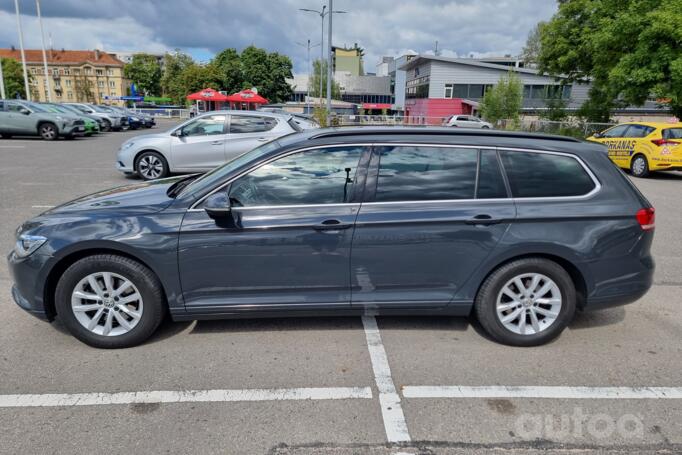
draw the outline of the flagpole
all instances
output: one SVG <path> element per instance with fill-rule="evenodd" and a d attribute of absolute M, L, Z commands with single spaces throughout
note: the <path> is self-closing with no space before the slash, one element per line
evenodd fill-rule
<path fill-rule="evenodd" d="M 52 102 L 51 84 L 50 79 L 48 76 L 48 69 L 46 51 L 43 27 L 41 15 L 40 0 L 36 0 L 37 15 L 39 23 L 41 35 L 43 61 L 45 78 L 46 78 L 47 100 L 48 102 Z"/>
<path fill-rule="evenodd" d="M 21 24 L 19 6 L 18 0 L 15 0 L 15 7 L 16 13 L 19 38 L 20 51 L 22 59 L 23 74 L 25 86 L 26 96 L 26 100 L 31 101 L 30 88 L 29 89 L 28 75 L 26 65 L 26 61 L 24 49 L 23 44 L 23 34 Z"/>

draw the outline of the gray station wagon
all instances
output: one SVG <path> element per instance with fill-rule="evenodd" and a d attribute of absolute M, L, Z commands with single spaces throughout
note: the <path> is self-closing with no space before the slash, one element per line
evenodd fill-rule
<path fill-rule="evenodd" d="M 490 338 L 517 347 L 539 345 L 557 337 L 571 321 L 576 310 L 588 310 L 630 303 L 644 295 L 651 286 L 655 264 L 650 253 L 654 227 L 654 208 L 609 160 L 603 146 L 562 137 L 498 131 L 409 128 L 316 129 L 282 137 L 247 153 L 202 176 L 177 177 L 103 191 L 56 207 L 23 224 L 16 232 L 17 242 L 8 259 L 15 283 L 11 291 L 18 306 L 50 322 L 57 316 L 78 339 L 95 347 L 116 348 L 140 344 L 155 332 L 166 312 L 175 320 L 224 318 L 379 314 L 476 316 Z"/>

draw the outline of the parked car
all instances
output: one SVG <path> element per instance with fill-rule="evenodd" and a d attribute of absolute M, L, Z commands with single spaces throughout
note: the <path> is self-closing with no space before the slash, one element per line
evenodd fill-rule
<path fill-rule="evenodd" d="M 0 137 L 9 138 L 13 136 L 39 136 L 45 140 L 54 140 L 60 137 L 70 139 L 78 135 L 83 135 L 85 130 L 84 121 L 75 115 L 63 113 L 53 113 L 39 104 L 26 101 L 14 100 L 0 100 Z"/>
<path fill-rule="evenodd" d="M 116 106 L 102 105 L 98 105 L 98 107 L 108 112 L 115 114 L 120 115 L 125 117 L 127 121 L 127 129 L 136 130 L 141 128 L 145 125 L 141 117 L 134 114 L 125 109 Z"/>
<path fill-rule="evenodd" d="M 49 111 L 58 114 L 64 114 L 75 115 L 82 120 L 83 120 L 85 129 L 84 130 L 84 136 L 90 136 L 99 132 L 99 123 L 84 114 L 77 114 L 63 106 L 59 104 L 53 103 L 40 103 L 40 105 Z"/>
<path fill-rule="evenodd" d="M 257 111 L 214 111 L 193 118 L 170 130 L 161 133 L 136 136 L 124 142 L 118 151 L 116 166 L 118 170 L 126 174 L 136 174 L 146 180 L 166 177 L 171 173 L 187 173 L 206 172 L 264 143 L 301 129 L 291 116 Z"/>
<path fill-rule="evenodd" d="M 610 159 L 620 168 L 629 169 L 632 175 L 636 177 L 647 177 L 651 172 L 659 171 L 682 170 L 682 126 L 678 123 L 644 122 L 631 122 L 617 125 L 602 132 L 593 135 L 587 139 L 606 145 Z"/>
<path fill-rule="evenodd" d="M 468 128 L 472 128 L 491 129 L 494 127 L 491 123 L 483 121 L 483 120 L 475 116 L 469 115 L 452 115 L 444 122 L 444 126 L 455 127 Z"/>
<path fill-rule="evenodd" d="M 303 114 L 294 113 L 290 113 L 280 108 L 275 108 L 266 107 L 258 110 L 261 112 L 266 112 L 277 113 L 285 115 L 291 115 L 296 123 L 304 130 L 320 128 L 319 123 L 311 116 Z"/>
<path fill-rule="evenodd" d="M 512 132 L 386 127 L 313 130 L 272 140 L 202 176 L 176 177 L 99 192 L 56 207 L 23 224 L 16 232 L 16 247 L 7 260 L 14 280 L 12 295 L 19 306 L 42 319 L 53 320 L 57 315 L 72 334 L 92 347 L 119 348 L 140 344 L 155 332 L 166 312 L 175 320 L 226 318 L 382 314 L 465 316 L 474 313 L 489 336 L 502 343 L 518 346 L 540 345 L 558 336 L 571 321 L 575 312 L 629 303 L 643 296 L 651 286 L 655 265 L 650 251 L 654 233 L 654 208 L 603 154 L 603 146 L 564 137 Z"/>
<path fill-rule="evenodd" d="M 103 131 L 104 123 L 103 118 L 90 114 L 86 113 L 82 111 L 75 106 L 69 104 L 61 103 L 51 103 L 57 105 L 73 114 L 86 117 L 96 122 L 98 126 L 98 131 Z"/>
<path fill-rule="evenodd" d="M 154 117 L 146 113 L 141 112 L 137 112 L 123 107 L 115 106 L 108 106 L 109 108 L 119 112 L 123 114 L 128 115 L 129 119 L 134 116 L 134 122 L 139 122 L 140 127 L 151 128 L 156 124 Z"/>
<path fill-rule="evenodd" d="M 67 104 L 75 107 L 84 113 L 102 118 L 102 131 L 118 131 L 127 129 L 128 127 L 127 117 L 118 113 L 115 113 L 100 106 L 84 103 L 67 103 Z"/>

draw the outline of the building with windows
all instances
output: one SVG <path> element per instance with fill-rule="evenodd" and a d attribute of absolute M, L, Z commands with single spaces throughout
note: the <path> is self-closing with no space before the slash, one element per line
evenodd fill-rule
<path fill-rule="evenodd" d="M 363 53 L 356 43 L 354 47 L 350 48 L 332 46 L 332 51 L 333 63 L 332 67 L 335 72 L 344 72 L 348 73 L 352 76 L 364 76 L 363 59 Z"/>
<path fill-rule="evenodd" d="M 590 84 L 578 83 L 567 83 L 557 78 L 542 74 L 537 69 L 520 67 L 508 61 L 501 64 L 475 59 L 450 58 L 430 55 L 419 55 L 412 58 L 398 68 L 406 72 L 405 85 L 405 114 L 410 117 L 423 119 L 424 123 L 437 124 L 450 115 L 465 114 L 475 114 L 486 91 L 498 82 L 500 78 L 511 71 L 517 74 L 523 85 L 523 111 L 532 112 L 546 108 L 549 99 L 562 99 L 568 109 L 576 109 L 586 100 Z M 396 94 L 401 89 L 396 85 Z"/>
<path fill-rule="evenodd" d="M 30 75 L 30 89 L 32 101 L 48 101 L 48 77 L 50 81 L 51 98 L 53 102 L 74 102 L 103 103 L 107 97 L 119 97 L 125 95 L 130 83 L 124 77 L 123 71 L 124 63 L 111 54 L 96 50 L 58 50 L 50 49 L 46 51 L 48 68 L 48 75 L 44 74 L 43 54 L 41 50 L 25 50 L 27 69 Z M 21 54 L 19 50 L 12 48 L 10 49 L 0 49 L 0 57 L 13 59 L 21 62 Z M 119 100 L 110 103 L 123 104 Z M 14 94 L 7 94 L 9 98 Z"/>
<path fill-rule="evenodd" d="M 358 105 L 361 109 L 370 110 L 368 111 L 387 109 L 392 109 L 394 99 L 391 89 L 391 79 L 389 76 L 355 75 L 345 71 L 336 71 L 334 75 L 334 80 L 339 86 L 341 94 L 341 101 Z M 298 74 L 291 79 L 287 80 L 293 91 L 290 101 L 297 102 L 305 102 L 308 85 L 308 75 Z M 326 93 L 326 87 L 324 93 Z"/>

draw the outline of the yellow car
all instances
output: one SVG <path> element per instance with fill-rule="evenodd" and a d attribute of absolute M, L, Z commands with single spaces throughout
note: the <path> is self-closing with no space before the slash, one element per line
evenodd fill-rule
<path fill-rule="evenodd" d="M 633 176 L 640 177 L 646 177 L 653 171 L 676 170 L 682 170 L 682 123 L 629 122 L 617 125 L 602 132 L 593 135 L 587 139 L 606 145 L 608 149 L 608 156 L 617 166 L 630 170 Z"/>

